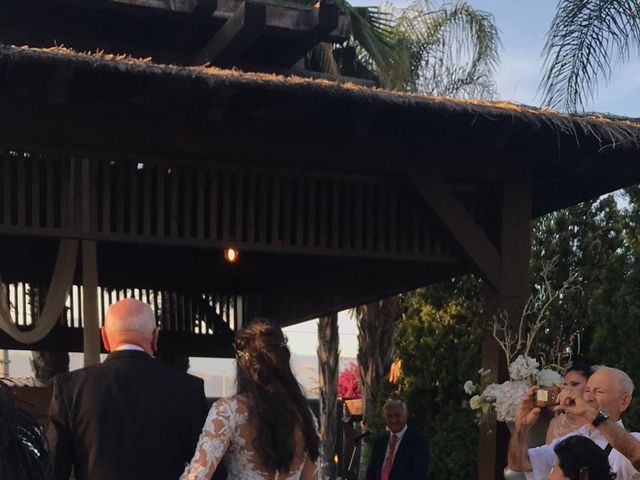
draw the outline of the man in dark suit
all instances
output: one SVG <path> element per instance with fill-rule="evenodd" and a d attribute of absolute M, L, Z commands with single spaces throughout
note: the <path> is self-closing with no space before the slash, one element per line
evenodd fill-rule
<path fill-rule="evenodd" d="M 406 405 L 400 399 L 391 399 L 384 404 L 384 414 L 385 422 L 388 432 L 375 441 L 366 475 L 367 480 L 423 480 L 427 479 L 429 453 L 427 440 L 423 435 L 407 427 L 407 420 L 408 414 Z"/>
<path fill-rule="evenodd" d="M 158 331 L 152 309 L 144 303 L 133 299 L 124 299 L 112 305 L 106 315 L 102 336 L 106 349 L 111 352 L 104 363 L 55 377 L 50 412 L 51 421 L 48 433 L 50 449 L 54 464 L 54 480 L 67 480 L 73 467 L 76 480 L 176 480 L 192 456 L 207 413 L 207 409 L 203 380 L 163 365 L 152 357 L 157 347 Z"/>

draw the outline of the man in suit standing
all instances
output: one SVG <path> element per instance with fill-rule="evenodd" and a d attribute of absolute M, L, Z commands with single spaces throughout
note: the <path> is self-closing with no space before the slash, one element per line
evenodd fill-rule
<path fill-rule="evenodd" d="M 429 453 L 427 440 L 423 435 L 407 427 L 407 419 L 408 415 L 407 408 L 404 402 L 398 399 L 391 399 L 384 404 L 384 414 L 385 422 L 388 432 L 375 441 L 366 475 L 366 480 L 423 480 L 427 479 Z"/>
<path fill-rule="evenodd" d="M 207 407 L 203 380 L 163 365 L 152 357 L 157 348 L 158 330 L 153 312 L 147 304 L 134 299 L 124 299 L 112 305 L 108 309 L 102 334 L 104 345 L 110 353 L 104 363 L 58 376 L 54 380 L 53 392 L 50 410 L 51 421 L 48 434 L 51 455 L 54 461 L 54 480 L 68 480 L 73 467 L 76 480 L 176 480 L 192 456 L 207 413 Z"/>

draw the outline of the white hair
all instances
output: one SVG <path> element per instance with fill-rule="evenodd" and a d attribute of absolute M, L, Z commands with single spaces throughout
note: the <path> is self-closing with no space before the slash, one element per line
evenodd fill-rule
<path fill-rule="evenodd" d="M 597 365 L 592 368 L 592 372 L 597 372 L 610 373 L 615 374 L 618 378 L 620 390 L 624 393 L 633 394 L 634 389 L 634 385 L 632 380 L 627 373 L 619 369 L 606 366 L 607 365 Z"/>
<path fill-rule="evenodd" d="M 383 407 L 383 412 L 386 412 L 388 408 L 397 406 L 401 406 L 406 416 L 407 413 L 408 415 L 408 410 L 406 405 L 405 402 L 400 399 L 395 398 L 391 398 L 386 401 Z"/>
<path fill-rule="evenodd" d="M 136 331 L 140 332 L 151 333 L 156 327 L 156 322 L 154 313 L 149 305 L 136 299 L 127 298 L 119 301 L 111 305 L 107 311 L 105 319 L 105 327 L 108 331 L 115 332 Z"/>

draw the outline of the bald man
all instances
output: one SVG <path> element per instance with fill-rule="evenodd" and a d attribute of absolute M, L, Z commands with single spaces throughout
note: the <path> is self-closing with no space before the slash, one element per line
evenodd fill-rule
<path fill-rule="evenodd" d="M 135 299 L 123 299 L 108 309 L 101 335 L 106 349 L 110 353 L 104 363 L 55 377 L 50 412 L 51 421 L 48 433 L 50 452 L 54 461 L 54 480 L 68 480 L 73 468 L 76 480 L 127 480 L 132 479 L 176 480 L 192 456 L 207 413 L 203 381 L 191 375 L 166 367 L 152 357 L 156 351 L 158 335 L 154 314 L 148 305 Z"/>

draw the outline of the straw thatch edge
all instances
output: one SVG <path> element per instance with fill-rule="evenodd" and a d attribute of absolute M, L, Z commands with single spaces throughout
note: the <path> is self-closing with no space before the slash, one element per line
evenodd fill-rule
<path fill-rule="evenodd" d="M 244 86 L 303 95 L 325 95 L 357 101 L 372 105 L 395 106 L 411 109 L 436 109 L 446 113 L 460 113 L 481 116 L 496 121 L 507 121 L 513 123 L 525 122 L 535 129 L 547 127 L 560 134 L 573 136 L 579 144 L 581 135 L 595 137 L 603 149 L 631 145 L 640 148 L 640 123 L 638 119 L 595 113 L 571 114 L 505 101 L 462 99 L 396 92 L 349 83 L 264 73 L 254 73 L 208 66 L 180 66 L 156 64 L 149 59 L 140 59 L 125 55 L 115 55 L 102 52 L 78 52 L 64 47 L 40 48 L 0 45 L 0 61 L 32 60 L 47 63 L 73 64 L 114 70 L 129 73 L 204 79 L 211 87 L 222 86 Z"/>

